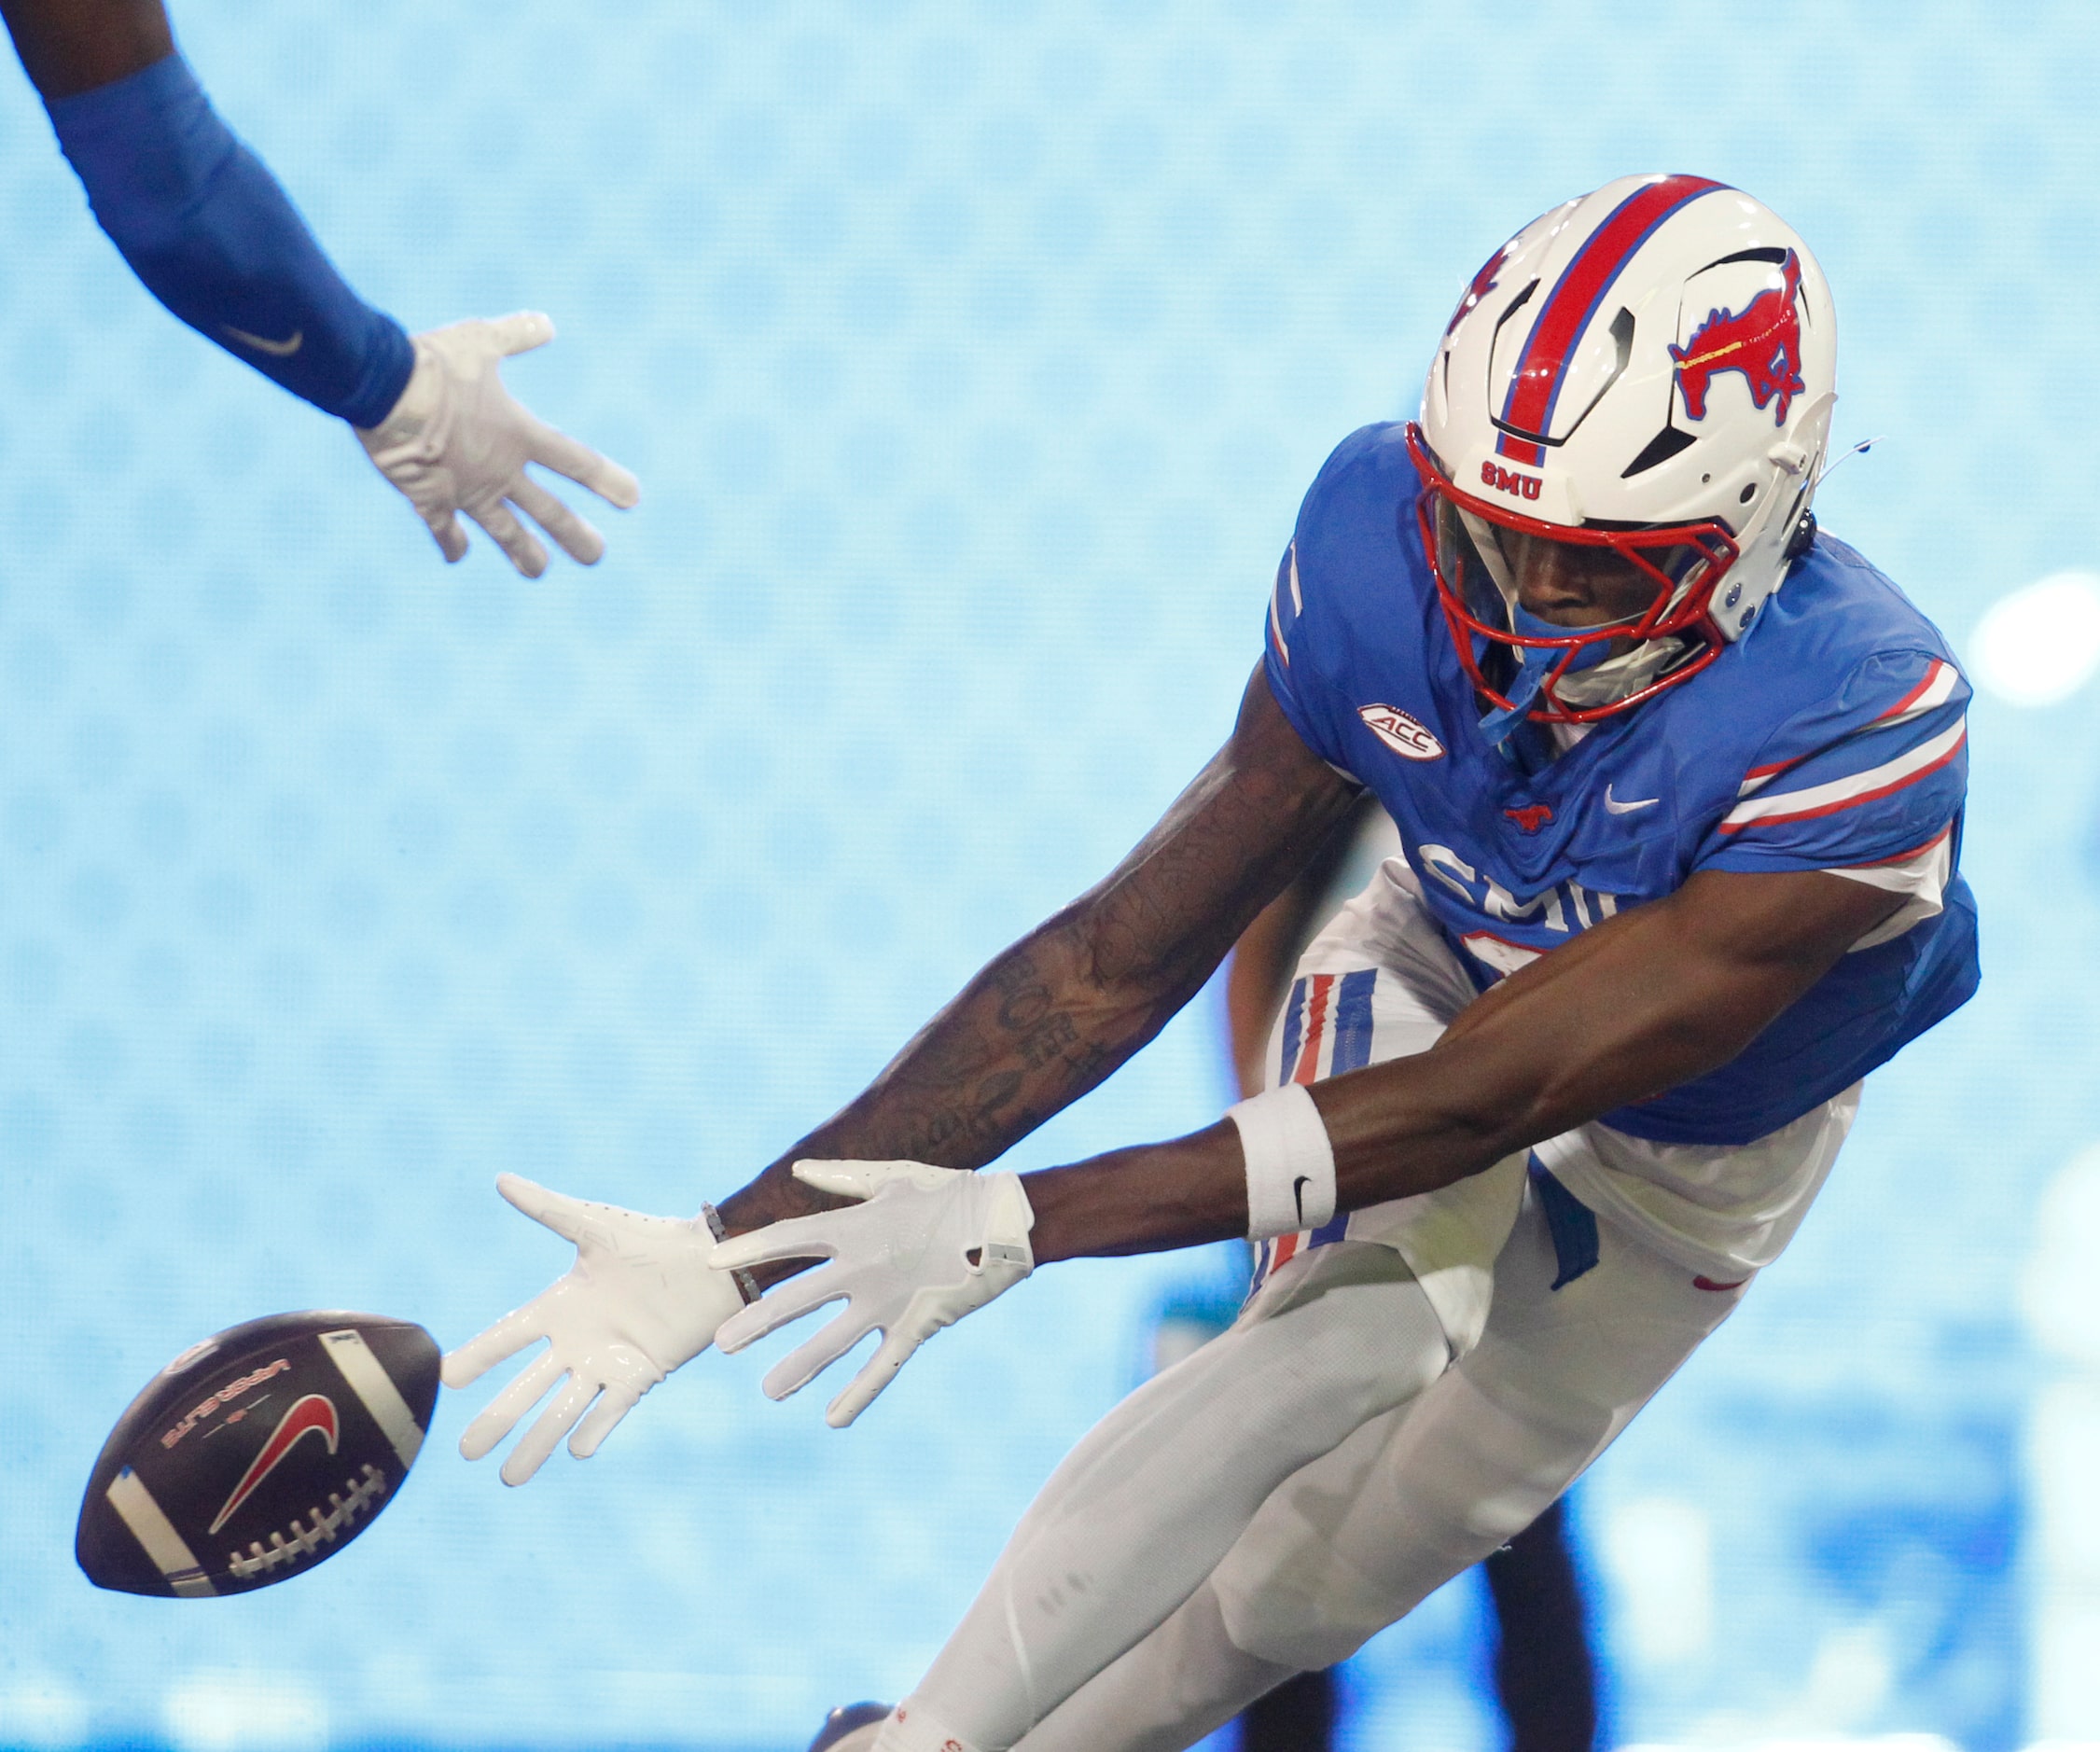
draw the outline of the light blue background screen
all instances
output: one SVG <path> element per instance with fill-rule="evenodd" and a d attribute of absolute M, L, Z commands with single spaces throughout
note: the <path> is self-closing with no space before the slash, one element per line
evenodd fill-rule
<path fill-rule="evenodd" d="M 8 76 L 0 130 L 0 1743 L 801 1745 L 829 1703 L 909 1688 L 1057 1456 L 1143 1372 L 1157 1309 L 1224 1282 L 1222 1254 L 1058 1268 L 933 1345 L 850 1434 L 758 1395 L 761 1361 L 708 1356 L 654 1393 L 600 1455 L 511 1493 L 452 1449 L 482 1390 L 449 1396 L 405 1495 L 360 1545 L 294 1585 L 208 1605 L 98 1593 L 71 1564 L 77 1495 L 106 1428 L 150 1373 L 203 1333 L 279 1308 L 350 1305 L 414 1317 L 454 1344 L 563 1270 L 569 1250 L 496 1200 L 495 1173 L 676 1214 L 735 1186 L 855 1091 L 985 956 L 1100 875 L 1225 735 L 1300 492 L 1343 433 L 1411 410 L 1433 341 L 1478 262 L 1536 211 L 1622 172 L 1684 168 L 1741 184 L 1785 213 L 1820 253 L 1842 313 L 1840 441 L 1886 436 L 1825 489 L 1824 521 L 1884 564 L 1959 642 L 2005 591 L 2092 561 L 2096 28 L 2080 5 L 1683 5 L 778 4 L 192 0 L 176 24 L 215 99 L 278 172 L 355 284 L 413 327 L 535 306 L 563 334 L 508 377 L 531 406 L 636 469 L 647 493 L 597 570 L 520 580 L 483 540 L 452 571 L 344 433 L 177 327 L 137 286 L 90 219 L 27 84 Z M 1967 860 L 1985 917 L 1983 995 L 1874 1080 L 1856 1139 L 1795 1248 L 1578 1491 L 1577 1514 L 1618 1740 L 1725 1745 L 1925 1734 L 1990 1752 L 2037 1736 L 2042 1644 L 2064 1630 L 2039 1581 L 2032 1406 L 2061 1370 L 2025 1336 L 2019 1293 L 2043 1187 L 2100 1129 L 2095 1039 L 2096 767 L 2092 690 L 2040 712 L 1979 699 Z M 1463 1579 L 1349 1667 L 1348 1745 L 1493 1746 L 1478 1586 Z M 1207 1123 L 1227 1097 L 1210 994 L 1113 1083 L 1014 1153 L 1029 1166 Z"/>

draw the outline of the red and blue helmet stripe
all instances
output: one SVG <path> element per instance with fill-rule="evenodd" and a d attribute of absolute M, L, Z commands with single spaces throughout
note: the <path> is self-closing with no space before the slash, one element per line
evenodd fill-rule
<path fill-rule="evenodd" d="M 1497 453 L 1535 467 L 1545 464 L 1545 445 L 1538 441 L 1550 429 L 1569 361 L 1613 284 L 1642 245 L 1662 223 L 1692 201 L 1727 186 L 1707 178 L 1677 174 L 1641 185 L 1621 201 L 1577 251 L 1540 306 L 1525 341 L 1498 417 Z"/>

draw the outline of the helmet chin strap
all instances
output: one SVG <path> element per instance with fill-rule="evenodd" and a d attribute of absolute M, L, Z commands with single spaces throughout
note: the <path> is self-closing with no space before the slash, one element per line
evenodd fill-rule
<path fill-rule="evenodd" d="M 1686 647 L 1681 637 L 1646 640 L 1628 651 L 1611 657 L 1606 641 L 1578 651 L 1572 665 L 1554 684 L 1553 696 L 1561 704 L 1578 709 L 1607 703 L 1641 689 L 1676 660 Z M 1482 716 L 1479 726 L 1491 744 L 1499 747 L 1537 705 L 1550 677 L 1565 654 L 1564 647 L 1514 647 L 1521 666 L 1506 693 L 1509 703 Z M 1512 611 L 1513 630 L 1528 636 L 1552 636 L 1569 631 L 1543 620 L 1519 606 Z"/>
<path fill-rule="evenodd" d="M 1507 754 L 1506 744 L 1514 731 L 1523 723 L 1542 689 L 1551 665 L 1525 661 L 1507 692 L 1508 704 L 1491 711 L 1479 720 L 1481 730 L 1492 745 Z M 1520 654 L 1526 658 L 1557 656 L 1559 654 L 1520 648 Z"/>
<path fill-rule="evenodd" d="M 1683 638 L 1673 636 L 1644 641 L 1629 650 L 1565 678 L 1554 690 L 1563 702 L 1579 708 L 1607 703 L 1639 690 L 1676 662 L 1687 647 Z"/>
<path fill-rule="evenodd" d="M 1686 646 L 1683 639 L 1673 637 L 1645 642 L 1627 652 L 1597 661 L 1581 671 L 1569 670 L 1555 685 L 1552 697 L 1563 706 L 1579 709 L 1607 703 L 1640 690 L 1678 660 Z M 1551 648 L 1514 647 L 1523 660 L 1505 695 L 1509 702 L 1484 715 L 1478 722 L 1484 737 L 1506 758 L 1523 766 L 1509 741 L 1538 702 L 1555 663 L 1564 653 Z M 1599 653 L 1607 648 L 1602 642 L 1593 649 Z"/>

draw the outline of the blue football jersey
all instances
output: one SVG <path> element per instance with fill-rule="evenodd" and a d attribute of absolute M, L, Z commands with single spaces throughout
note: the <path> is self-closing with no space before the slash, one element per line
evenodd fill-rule
<path fill-rule="evenodd" d="M 1314 752 L 1370 787 L 1396 820 L 1425 900 L 1481 987 L 1618 911 L 1671 893 L 1697 870 L 1799 870 L 1892 864 L 1959 835 L 1966 780 L 1965 711 L 1969 690 L 1942 635 L 1884 577 L 1842 543 L 1821 534 L 1764 606 L 1753 630 L 1696 676 L 1624 714 L 1599 720 L 1578 743 L 1527 773 L 1497 752 L 1478 729 L 1482 711 L 1446 628 L 1414 508 L 1420 486 L 1398 424 L 1362 428 L 1336 449 L 1307 494 L 1268 607 L 1265 670 L 1278 704 Z M 1602 1116 L 1615 1129 L 1667 1143 L 1745 1143 L 1791 1120 L 1850 1085 L 1968 999 L 1978 983 L 1974 899 L 1954 871 L 1939 912 L 1882 945 L 1853 951 L 1727 1065 L 1655 1098 Z"/>

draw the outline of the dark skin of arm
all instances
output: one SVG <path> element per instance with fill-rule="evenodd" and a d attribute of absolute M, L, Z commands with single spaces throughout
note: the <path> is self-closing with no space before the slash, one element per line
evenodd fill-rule
<path fill-rule="evenodd" d="M 1233 736 L 1143 843 L 1106 881 L 993 962 L 890 1064 L 868 1091 L 719 1207 L 732 1233 L 837 1203 L 793 1180 L 788 1166 L 799 1158 L 912 1159 L 962 1169 L 980 1167 L 1133 1055 L 1200 987 L 1244 929 L 1310 859 L 1356 799 L 1356 788 L 1313 754 L 1283 717 L 1259 668 L 1247 687 Z M 1724 1064 L 1900 903 L 1891 893 L 1826 873 L 1700 873 L 1665 899 L 1624 911 L 1509 978 L 1467 1008 L 1430 1052 L 1329 1078 L 1313 1090 L 1336 1156 L 1341 1210 L 1448 1186 L 1537 1141 Z M 1026 1175 L 1036 1262 L 1167 1249 L 1245 1234 L 1245 1167 L 1235 1127 L 1224 1120 L 1192 1134 Z"/>
<path fill-rule="evenodd" d="M 1551 1135 L 1725 1064 L 1900 902 L 1894 895 L 1823 871 L 1762 874 L 1700 872 L 1668 897 L 1621 913 L 1507 979 L 1466 1009 L 1430 1051 L 1325 1080 L 1311 1091 L 1336 1153 L 1338 1209 L 1348 1210 L 1450 1185 Z M 1036 1260 L 1151 1251 L 1245 1234 L 1245 1170 L 1235 1128 L 1226 1120 L 1187 1137 L 1024 1177 L 1037 1219 L 1032 1239 Z"/>
<path fill-rule="evenodd" d="M 0 0 L 0 10 L 24 68 L 36 90 L 47 100 L 62 99 L 119 80 L 143 70 L 174 51 L 172 30 L 160 0 Z"/>
<path fill-rule="evenodd" d="M 980 1168 L 1107 1077 L 1159 1032 L 1203 984 L 1246 925 L 1303 866 L 1353 803 L 1356 788 L 1312 755 L 1284 717 L 1259 670 L 1245 691 L 1232 735 L 1149 834 L 1106 879 L 994 960 L 892 1062 L 867 1091 L 718 1207 L 732 1233 L 841 1203 L 795 1181 L 789 1165 L 799 1159 L 914 1160 L 954 1168 Z"/>
<path fill-rule="evenodd" d="M 1236 1081 L 1243 1097 L 1259 1092 L 1263 1085 L 1263 1061 L 1273 1023 L 1289 984 L 1297 952 L 1302 945 L 1314 911 L 1340 871 L 1364 814 L 1380 807 L 1368 793 L 1330 833 L 1306 867 L 1256 918 L 1234 946 L 1227 971 L 1226 996 L 1229 1038 Z"/>

